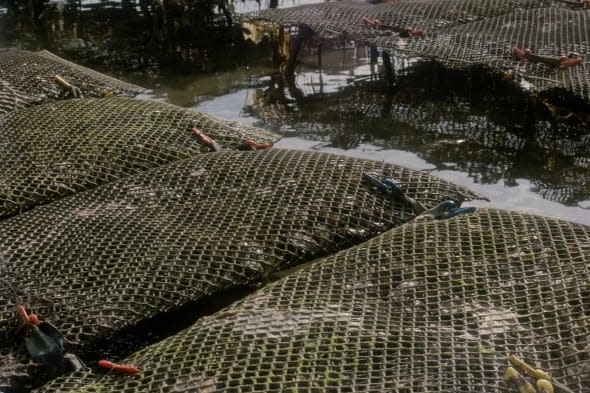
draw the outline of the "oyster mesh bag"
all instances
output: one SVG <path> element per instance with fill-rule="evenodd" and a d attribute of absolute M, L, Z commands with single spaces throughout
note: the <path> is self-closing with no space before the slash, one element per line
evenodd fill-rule
<path fill-rule="evenodd" d="M 99 99 L 81 99 L 58 101 L 12 112 L 0 118 L 0 214 L 0 218 L 10 216 L 44 203 L 170 162 L 206 152 L 210 149 L 190 130 L 194 126 L 225 148 L 236 149 L 249 139 L 261 143 L 273 143 L 280 137 L 268 131 L 230 121 L 219 120 L 205 114 L 162 103 L 118 97 Z"/>
<path fill-rule="evenodd" d="M 45 319 L 52 321 L 70 341 L 82 344 L 160 313 L 230 288 L 256 282 L 267 274 L 357 243 L 414 217 L 414 210 L 406 203 L 396 201 L 361 180 L 362 171 L 373 171 L 375 175 L 395 179 L 408 195 L 427 207 L 433 207 L 447 199 L 461 200 L 477 197 L 466 189 L 420 172 L 389 164 L 340 156 L 296 151 L 271 150 L 264 152 L 225 152 L 205 154 L 177 162 L 56 201 L 0 222 L 0 287 L 6 288 L 0 300 L 0 343 L 7 345 L 13 340 L 11 330 L 16 325 L 15 306 L 22 303 Z"/>
<path fill-rule="evenodd" d="M 188 329 L 135 353 L 122 362 L 140 367 L 141 373 L 131 376 L 83 372 L 63 377 L 38 390 L 44 392 L 84 391 L 89 392 L 181 391 L 266 392 L 301 391 L 311 392 L 516 392 L 502 381 L 509 355 L 519 356 L 528 363 L 551 373 L 552 378 L 575 392 L 590 392 L 590 268 L 590 227 L 564 221 L 515 212 L 484 208 L 446 220 L 417 220 L 395 228 L 362 244 L 310 264 L 233 305 L 198 321 Z"/>
<path fill-rule="evenodd" d="M 396 53 L 402 53 L 433 58 L 450 68 L 463 68 L 475 65 L 483 65 L 506 76 L 528 81 L 527 89 L 546 90 L 556 88 L 562 89 L 586 100 L 590 99 L 590 73 L 588 69 L 587 60 L 590 50 L 590 10 L 578 10 L 559 7 L 547 7 L 535 9 L 519 10 L 507 14 L 442 29 L 431 34 L 412 38 L 404 46 L 389 39 L 378 39 L 377 44 Z M 519 58 L 528 49 L 530 54 Z"/>
<path fill-rule="evenodd" d="M 38 52 L 33 52 L 22 50 L 0 51 L 0 115 L 13 110 L 53 100 L 64 98 L 70 98 L 79 94 L 84 97 L 102 97 L 106 95 L 134 96 L 142 92 L 143 88 L 117 79 L 63 59 L 45 50 Z"/>
<path fill-rule="evenodd" d="M 406 28 L 419 29 L 426 33 L 442 28 L 509 13 L 515 10 L 548 6 L 550 2 L 546 0 L 396 0 L 375 5 L 356 2 L 333 2 L 313 4 L 277 9 L 269 9 L 254 13 L 241 15 L 243 22 L 267 21 L 284 27 L 305 25 L 310 28 L 320 40 L 326 40 L 347 38 L 366 43 L 379 36 L 399 36 Z M 372 24 L 376 19 L 380 25 Z"/>
<path fill-rule="evenodd" d="M 398 0 L 375 5 L 343 2 L 314 4 L 284 9 L 272 9 L 241 16 L 246 28 L 267 32 L 277 33 L 282 29 L 288 29 L 290 35 L 298 35 L 303 27 L 315 33 L 307 37 L 309 46 L 319 46 L 325 41 L 352 40 L 357 44 L 373 45 L 395 56 L 435 59 L 450 68 L 461 68 L 484 66 L 503 77 L 521 82 L 524 88 L 539 91 L 561 89 L 587 101 L 590 97 L 590 75 L 586 60 L 590 52 L 590 33 L 588 20 L 590 10 L 573 1 L 520 0 Z M 257 35 L 255 30 L 251 36 L 256 41 Z"/>

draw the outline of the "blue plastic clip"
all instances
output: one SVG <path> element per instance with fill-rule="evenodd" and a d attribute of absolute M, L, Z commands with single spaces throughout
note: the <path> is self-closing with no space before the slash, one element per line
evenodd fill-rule
<path fill-rule="evenodd" d="M 387 192 L 388 190 L 388 186 L 383 182 L 370 174 L 366 172 L 362 172 L 362 180 L 363 180 L 376 187 L 381 191 L 383 192 Z"/>
<path fill-rule="evenodd" d="M 470 213 L 474 212 L 477 209 L 474 207 L 461 207 L 457 208 L 453 208 L 441 215 L 440 219 L 447 219 L 461 214 Z"/>
<path fill-rule="evenodd" d="M 407 201 L 407 197 L 404 194 L 404 193 L 394 180 L 390 179 L 385 179 L 380 182 L 385 185 L 395 198 L 396 198 L 403 201 Z"/>
<path fill-rule="evenodd" d="M 445 200 L 436 206 L 428 210 L 424 211 L 420 216 L 433 219 L 447 219 L 455 216 L 461 214 L 474 212 L 476 207 L 458 207 L 456 202 L 452 200 Z"/>
<path fill-rule="evenodd" d="M 448 209 L 455 209 L 456 207 L 457 206 L 455 201 L 451 200 L 445 200 L 439 204 L 439 206 L 444 207 Z"/>

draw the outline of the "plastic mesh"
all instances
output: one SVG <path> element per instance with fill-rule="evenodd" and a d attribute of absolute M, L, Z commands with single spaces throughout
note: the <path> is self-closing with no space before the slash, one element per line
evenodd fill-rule
<path fill-rule="evenodd" d="M 5 217 L 64 196 L 176 160 L 189 157 L 208 150 L 190 130 L 192 126 L 198 128 L 225 148 L 237 148 L 249 139 L 262 143 L 276 141 L 278 136 L 264 130 L 231 122 L 218 120 L 207 115 L 171 105 L 119 97 L 100 99 L 67 100 L 50 103 L 9 113 L 0 119 L 0 217 Z"/>
<path fill-rule="evenodd" d="M 530 10 L 523 10 L 492 18 L 439 30 L 429 35 L 413 39 L 401 45 L 390 40 L 377 41 L 378 45 L 397 51 L 434 58 L 451 67 L 464 67 L 476 64 L 484 64 L 497 71 L 510 73 L 518 77 L 523 77 L 539 90 L 554 88 L 563 88 L 585 99 L 590 99 L 590 73 L 585 62 L 564 69 L 560 68 L 559 56 L 579 54 L 585 57 L 590 53 L 590 10 L 575 10 L 558 7 L 549 7 Z M 523 61 L 516 58 L 513 53 L 514 46 L 523 51 L 527 48 L 531 49 L 533 54 L 540 58 Z"/>
<path fill-rule="evenodd" d="M 83 97 L 102 97 L 106 95 L 133 96 L 143 91 L 142 87 L 127 83 L 63 59 L 45 50 L 38 52 L 32 52 L 21 50 L 14 51 L 0 51 L 0 114 L 16 109 L 51 100 L 72 97 L 72 91 L 62 87 L 54 78 L 58 76 L 70 84 L 78 88 Z"/>
<path fill-rule="evenodd" d="M 283 26 L 295 25 L 307 25 L 321 39 L 330 39 L 346 37 L 356 40 L 368 40 L 381 35 L 393 35 L 397 36 L 407 28 L 420 29 L 426 32 L 458 24 L 504 14 L 520 8 L 530 8 L 550 5 L 549 1 L 539 0 L 397 0 L 374 5 L 367 3 L 339 2 L 321 3 L 281 9 L 268 9 L 245 17 L 250 21 L 264 20 L 279 24 Z M 372 20 L 376 19 L 381 22 L 382 28 L 377 28 L 363 21 L 365 17 Z"/>
<path fill-rule="evenodd" d="M 0 222 L 0 287 L 6 288 L 0 301 L 0 338 L 5 345 L 10 342 L 9 328 L 15 324 L 15 304 L 24 302 L 40 315 L 56 324 L 68 339 L 82 344 L 156 314 L 223 290 L 257 281 L 265 274 L 357 243 L 415 216 L 412 209 L 373 190 L 361 181 L 361 172 L 368 171 L 396 179 L 409 195 L 431 207 L 448 198 L 459 200 L 476 196 L 467 190 L 420 172 L 388 164 L 333 155 L 293 151 L 272 150 L 265 152 L 224 152 L 208 154 L 176 162 L 136 176 L 63 199 Z"/>
<path fill-rule="evenodd" d="M 590 74 L 585 59 L 590 53 L 590 37 L 587 20 L 590 14 L 590 10 L 563 7 L 561 2 L 539 1 L 398 0 L 373 6 L 347 3 L 329 3 L 266 11 L 245 17 L 245 20 L 256 22 L 267 21 L 283 26 L 309 26 L 319 40 L 332 40 L 336 38 L 345 38 L 374 45 L 393 54 L 435 59 L 452 68 L 463 68 L 476 65 L 484 65 L 499 73 L 518 80 L 524 77 L 529 84 L 523 86 L 528 89 L 546 90 L 556 88 L 562 88 L 587 101 L 590 97 Z M 530 48 L 533 54 L 525 60 L 518 59 L 513 53 L 514 46 L 523 51 Z M 560 56 L 569 56 L 568 63 L 579 57 L 581 63 L 566 67 Z"/>
<path fill-rule="evenodd" d="M 90 374 L 70 376 L 55 381 L 39 391 L 135 392 L 139 391 L 182 392 L 210 391 L 263 392 L 295 391 L 374 392 L 514 392 L 503 384 L 502 376 L 508 364 L 507 354 L 515 354 L 550 373 L 575 392 L 590 392 L 590 323 L 590 227 L 563 221 L 501 210 L 480 209 L 475 213 L 440 221 L 418 221 L 406 224 L 358 246 L 315 262 L 210 317 L 201 319 L 189 329 L 138 352 L 124 361 L 143 370 L 136 376 L 96 375 L 93 381 Z"/>

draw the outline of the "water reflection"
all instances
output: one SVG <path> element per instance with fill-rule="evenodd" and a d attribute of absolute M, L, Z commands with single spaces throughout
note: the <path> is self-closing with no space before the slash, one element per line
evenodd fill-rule
<path fill-rule="evenodd" d="M 165 81 L 157 93 L 166 95 L 171 102 L 226 118 L 256 124 L 281 133 L 285 138 L 278 145 L 285 147 L 332 151 L 383 160 L 425 170 L 472 188 L 490 198 L 493 206 L 524 210 L 590 224 L 590 130 L 570 118 L 555 122 L 548 111 L 537 111 L 533 117 L 527 100 L 514 91 L 495 89 L 493 94 L 479 94 L 479 86 L 460 86 L 451 77 L 432 74 L 439 72 L 429 65 L 415 66 L 415 70 L 399 80 L 400 85 L 393 94 L 387 94 L 379 77 L 379 64 L 371 65 L 364 50 L 344 50 L 331 52 L 328 59 L 322 59 L 323 69 L 318 73 L 315 56 L 306 57 L 293 79 L 287 79 L 263 67 L 227 73 L 221 84 L 219 75 L 208 79 L 201 77 L 193 90 L 188 83 L 178 90 L 170 88 Z M 198 93 L 204 89 L 208 92 L 206 97 Z M 409 64 L 397 64 L 398 69 Z M 186 98 L 177 101 L 179 94 Z"/>

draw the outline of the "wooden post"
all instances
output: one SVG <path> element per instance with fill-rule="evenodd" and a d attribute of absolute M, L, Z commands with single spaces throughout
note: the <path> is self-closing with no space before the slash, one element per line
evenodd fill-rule
<path fill-rule="evenodd" d="M 393 90 L 394 85 L 395 81 L 395 70 L 393 65 L 391 61 L 391 57 L 387 51 L 383 50 L 381 54 L 382 56 L 383 64 L 384 68 L 384 72 L 389 91 Z"/>
<path fill-rule="evenodd" d="M 289 49 L 286 66 L 285 67 L 284 72 L 289 75 L 294 73 L 295 68 L 298 55 L 302 47 L 305 37 L 301 28 L 299 28 L 298 34 L 292 42 Z"/>

